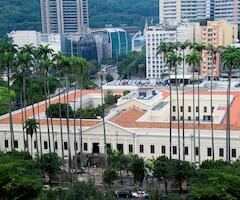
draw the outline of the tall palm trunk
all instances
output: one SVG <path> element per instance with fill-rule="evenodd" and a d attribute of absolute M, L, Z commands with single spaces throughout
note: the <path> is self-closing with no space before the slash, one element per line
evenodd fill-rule
<path fill-rule="evenodd" d="M 80 142 L 79 140 L 80 144 L 80 167 L 84 166 L 83 165 L 83 159 L 82 161 L 83 157 L 83 138 L 82 119 L 83 115 L 82 117 L 83 102 L 82 99 L 83 101 L 83 77 L 82 70 L 81 68 L 80 84 L 80 117 L 79 115 L 80 121 Z"/>
<path fill-rule="evenodd" d="M 183 89 L 182 94 L 182 109 L 183 107 L 182 114 L 182 138 L 183 142 L 182 140 L 183 144 L 182 142 L 183 148 L 183 161 L 185 161 L 185 52 L 183 49 L 183 84 L 182 91 Z"/>
<path fill-rule="evenodd" d="M 193 114 L 193 144 L 194 148 L 193 153 L 194 151 L 193 155 L 194 153 L 194 164 L 196 164 L 196 137 L 195 122 L 195 84 L 194 86 L 195 82 L 194 84 L 195 80 L 195 75 L 194 77 L 195 71 L 195 67 L 193 67 L 193 106 L 192 110 Z"/>
<path fill-rule="evenodd" d="M 37 132 L 35 129 L 35 135 L 36 145 L 37 157 L 39 157 L 38 141 Z M 35 121 L 35 114 L 34 103 L 32 103 L 32 106 L 33 118 Z"/>
<path fill-rule="evenodd" d="M 51 126 L 52 138 L 53 150 L 54 154 L 56 152 L 55 143 L 55 135 L 54 131 L 53 122 L 52 114 L 51 113 L 50 120 Z M 49 83 L 48 78 L 46 83 L 47 85 L 47 91 L 48 97 L 49 107 L 51 104 L 51 99 L 50 94 Z M 48 70 L 47 73 L 48 75 Z"/>
<path fill-rule="evenodd" d="M 200 82 L 199 84 L 200 80 L 200 69 L 198 69 L 198 163 L 200 166 L 201 160 L 201 137 L 200 133 L 201 135 L 200 124 Z M 197 149 L 193 150 L 196 151 L 196 150 Z M 195 153 L 196 155 L 196 152 Z"/>
<path fill-rule="evenodd" d="M 32 134 L 31 137 L 31 155 L 33 159 L 33 151 L 32 138 Z"/>
<path fill-rule="evenodd" d="M 213 63 L 211 71 L 211 79 L 210 88 L 211 86 L 210 91 L 210 99 L 211 115 L 211 131 L 212 147 L 212 160 L 215 160 L 214 145 L 214 137 L 213 122 L 213 70 L 215 62 L 215 58 L 211 57 L 213 58 Z"/>
<path fill-rule="evenodd" d="M 227 121 L 226 138 L 226 160 L 227 162 L 231 162 L 231 147 L 230 143 L 231 145 L 230 130 L 231 132 L 230 127 L 230 107 L 231 105 L 230 100 L 231 84 L 231 73 L 232 75 L 231 70 L 232 72 L 231 67 L 229 70 L 228 81 L 227 98 Z"/>
<path fill-rule="evenodd" d="M 108 161 L 107 155 L 108 157 L 107 152 L 107 146 L 106 135 L 106 131 L 105 118 L 105 114 L 104 101 L 103 86 L 103 80 L 101 80 L 101 97 L 102 111 L 103 117 L 102 115 L 103 125 L 104 141 L 104 146 L 105 162 L 105 168 L 107 168 L 107 163 L 108 165 L 107 159 Z"/>
<path fill-rule="evenodd" d="M 26 146 L 25 139 L 26 141 L 25 136 L 24 122 L 27 120 L 24 119 L 23 106 L 23 93 L 21 90 L 20 100 L 21 112 L 22 126 L 23 139 L 23 143 L 24 151 L 26 151 Z"/>
<path fill-rule="evenodd" d="M 73 107 L 74 113 L 74 154 L 75 168 L 76 173 L 77 171 L 76 172 L 77 167 L 77 148 L 78 144 L 77 146 L 76 131 L 76 100 L 75 102 L 76 98 L 77 86 L 77 81 L 75 76 L 75 80 L 74 95 L 74 106 L 73 104 L 74 109 Z"/>
<path fill-rule="evenodd" d="M 181 146 L 180 141 L 180 121 L 179 117 L 180 119 L 179 112 L 179 95 L 178 88 L 177 73 L 177 68 L 175 65 L 175 81 L 176 87 L 177 103 L 177 113 L 178 129 L 178 158 L 180 161 L 181 157 L 181 153 L 180 153 L 181 151 L 180 144 Z"/>
<path fill-rule="evenodd" d="M 62 158 L 64 161 L 64 150 L 63 135 L 62 120 L 62 113 L 61 98 L 61 89 L 59 86 L 59 93 L 58 97 L 59 101 L 59 111 L 60 125 L 60 132 L 61 142 L 61 146 Z"/>
<path fill-rule="evenodd" d="M 11 93 L 10 78 L 11 74 L 10 76 L 11 70 L 10 72 L 10 68 L 8 65 L 7 70 L 8 71 L 7 74 L 8 82 L 7 80 L 8 88 L 8 92 L 9 102 L 8 100 L 9 108 L 9 113 L 10 129 L 11 145 L 11 150 L 13 151 L 15 150 L 14 143 L 14 133 L 13 126 L 12 111 L 12 106 Z"/>
<path fill-rule="evenodd" d="M 169 115 L 169 119 L 170 127 L 169 132 L 170 130 L 169 135 L 169 144 L 170 146 L 169 151 L 170 159 L 172 159 L 172 93 L 171 78 L 170 76 L 171 70 L 169 70 L 169 85 L 170 101 L 170 108 L 169 113 L 170 111 Z"/>
<path fill-rule="evenodd" d="M 26 98 L 26 80 L 25 73 L 23 73 L 23 99 L 24 113 L 24 115 L 25 119 L 24 124 L 25 122 L 28 118 L 27 117 L 27 113 L 26 109 L 27 105 Z M 29 145 L 28 147 L 29 143 L 28 137 L 26 134 L 26 139 L 27 149 L 29 153 Z"/>
<path fill-rule="evenodd" d="M 68 105 L 69 101 L 69 87 L 67 78 L 66 79 L 67 96 L 67 127 L 68 143 L 68 155 L 69 167 L 69 171 L 70 181 L 73 182 L 72 169 L 72 164 L 71 151 L 70 138 L 70 134 L 69 119 L 69 105 L 68 107 L 69 103 Z"/>
<path fill-rule="evenodd" d="M 46 115 L 47 122 L 47 126 L 48 140 L 49 153 L 51 153 L 51 141 L 50 137 L 49 122 L 49 117 Z M 48 98 L 47 94 L 48 96 L 47 91 L 47 87 L 46 78 L 45 76 L 44 87 L 46 96 L 45 101 L 45 107 L 47 110 L 48 107 L 47 97 Z"/>
<path fill-rule="evenodd" d="M 42 133 L 41 126 L 40 113 L 40 109 L 39 102 L 37 103 L 38 109 L 38 114 L 39 128 L 39 136 L 40 142 L 39 140 L 40 146 L 40 154 L 42 157 Z"/>

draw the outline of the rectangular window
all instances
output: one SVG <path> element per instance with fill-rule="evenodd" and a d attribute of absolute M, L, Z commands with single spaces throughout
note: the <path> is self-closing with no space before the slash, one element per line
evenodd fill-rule
<path fill-rule="evenodd" d="M 78 144 L 79 143 L 75 142 L 75 149 L 78 150 Z"/>
<path fill-rule="evenodd" d="M 204 107 L 204 112 L 207 112 L 207 107 Z"/>
<path fill-rule="evenodd" d="M 176 155 L 177 153 L 177 146 L 173 146 L 173 154 Z"/>
<path fill-rule="evenodd" d="M 197 105 L 196 110 L 196 112 L 199 112 L 199 107 Z"/>
<path fill-rule="evenodd" d="M 58 143 L 59 142 L 55 141 L 55 149 L 58 150 Z"/>
<path fill-rule="evenodd" d="M 176 106 L 173 106 L 173 112 L 176 112 Z"/>
<path fill-rule="evenodd" d="M 185 155 L 188 155 L 189 154 L 188 149 L 188 147 L 185 147 Z"/>
<path fill-rule="evenodd" d="M 188 116 L 188 121 L 191 121 L 191 116 Z"/>
<path fill-rule="evenodd" d="M 34 141 L 34 149 L 38 148 L 37 147 L 36 141 Z"/>
<path fill-rule="evenodd" d="M 173 121 L 176 121 L 176 117 L 174 115 L 172 118 Z"/>
<path fill-rule="evenodd" d="M 129 153 L 133 153 L 133 145 L 131 144 L 129 144 Z"/>
<path fill-rule="evenodd" d="M 236 158 L 236 149 L 232 149 L 232 157 L 235 158 Z"/>
<path fill-rule="evenodd" d="M 117 144 L 117 150 L 123 154 L 123 144 Z"/>
<path fill-rule="evenodd" d="M 199 148 L 197 147 L 195 147 L 195 152 L 197 157 L 199 154 Z"/>
<path fill-rule="evenodd" d="M 140 145 L 140 153 L 144 153 L 144 145 Z"/>
<path fill-rule="evenodd" d="M 64 150 L 68 150 L 68 143 L 66 142 L 64 142 Z"/>
<path fill-rule="evenodd" d="M 225 149 L 221 148 L 219 150 L 219 157 L 224 157 L 224 150 Z"/>
<path fill-rule="evenodd" d="M 162 154 L 166 154 L 166 146 L 162 146 L 161 148 Z"/>
<path fill-rule="evenodd" d="M 14 148 L 18 148 L 18 141 L 16 139 L 14 142 Z"/>
<path fill-rule="evenodd" d="M 181 106 L 180 109 L 181 112 L 183 112 L 183 106 Z"/>
<path fill-rule="evenodd" d="M 9 147 L 8 140 L 5 140 L 5 148 L 8 148 Z"/>
<path fill-rule="evenodd" d="M 211 148 L 207 148 L 207 156 L 210 156 L 208 157 L 212 156 L 212 149 Z"/>
<path fill-rule="evenodd" d="M 212 107 L 212 113 L 214 111 L 215 107 Z"/>
<path fill-rule="evenodd" d="M 46 141 L 44 141 L 44 149 L 48 149 L 48 142 Z"/>
<path fill-rule="evenodd" d="M 191 112 L 191 106 L 188 106 L 188 112 Z"/>
<path fill-rule="evenodd" d="M 150 147 L 150 151 L 153 155 L 155 152 L 155 147 L 156 146 L 152 145 Z"/>
<path fill-rule="evenodd" d="M 28 148 L 28 142 L 25 140 L 24 142 L 25 148 Z"/>
<path fill-rule="evenodd" d="M 88 144 L 86 143 L 84 143 L 84 151 L 88 151 Z"/>

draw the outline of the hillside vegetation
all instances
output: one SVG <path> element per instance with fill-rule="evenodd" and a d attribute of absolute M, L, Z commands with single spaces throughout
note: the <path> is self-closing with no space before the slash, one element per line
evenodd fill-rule
<path fill-rule="evenodd" d="M 144 26 L 145 18 L 153 19 L 153 22 L 157 22 L 158 14 L 158 0 L 89 0 L 90 27 L 102 27 L 106 24 L 112 24 L 116 26 L 123 24 L 132 25 L 143 27 Z M 41 29 L 40 7 L 39 0 L 0 0 L 0 37 L 4 36 L 8 32 L 12 30 L 36 30 L 40 31 Z"/>

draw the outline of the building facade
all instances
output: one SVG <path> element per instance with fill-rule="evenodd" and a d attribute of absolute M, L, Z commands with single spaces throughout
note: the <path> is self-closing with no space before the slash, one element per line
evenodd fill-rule
<path fill-rule="evenodd" d="M 214 16 L 215 20 L 226 20 L 232 23 L 236 24 L 240 24 L 240 1 L 238 0 L 227 0 L 229 1 L 223 0 L 215 0 L 214 5 Z"/>
<path fill-rule="evenodd" d="M 183 42 L 187 40 L 189 40 L 193 42 L 199 42 L 200 40 L 200 32 L 201 28 L 199 23 L 183 23 L 176 26 L 163 25 L 157 26 L 152 26 L 148 27 L 145 31 L 146 39 L 146 74 L 147 78 L 152 79 L 160 79 L 162 75 L 168 71 L 168 69 L 165 63 L 164 64 L 164 59 L 163 54 L 161 54 L 157 55 L 157 49 L 161 42 Z M 182 66 L 179 66 L 178 69 L 179 73 L 183 73 L 182 70 Z M 185 66 L 185 70 L 186 74 L 188 71 L 188 66 Z M 188 53 L 186 52 L 190 49 L 187 49 L 185 53 Z"/>
<path fill-rule="evenodd" d="M 106 28 L 102 29 L 98 29 L 90 31 L 94 35 L 96 42 L 98 54 L 98 60 L 100 61 L 103 59 L 110 58 L 117 59 L 121 55 L 125 55 L 131 52 L 131 38 L 124 29 L 120 28 Z"/>
<path fill-rule="evenodd" d="M 20 47 L 22 47 L 27 44 L 31 44 L 35 47 L 37 48 L 38 47 L 41 45 L 49 45 L 49 48 L 53 49 L 54 52 L 57 53 L 61 51 L 62 51 L 61 44 L 61 34 L 55 34 L 57 33 L 49 34 L 43 34 L 39 32 L 35 31 L 11 31 L 8 35 L 9 38 L 12 38 L 13 42 Z"/>
<path fill-rule="evenodd" d="M 174 23 L 184 22 L 200 20 L 213 18 L 213 1 L 215 0 L 160 0 L 159 5 L 159 20 L 160 24 L 161 24 L 167 21 L 167 22 Z"/>
<path fill-rule="evenodd" d="M 45 33 L 73 33 L 85 31 L 87 30 L 89 26 L 88 5 L 88 0 L 40 0 L 41 10 L 42 32 Z"/>
<path fill-rule="evenodd" d="M 210 44 L 214 46 L 214 47 L 225 46 L 225 47 L 237 41 L 238 33 L 238 28 L 237 24 L 233 24 L 226 21 L 208 21 L 207 26 L 202 26 L 201 29 L 201 41 L 208 45 Z M 218 79 L 220 75 L 220 64 L 219 53 L 217 53 L 215 62 L 213 63 L 212 55 L 204 51 L 202 55 L 201 70 L 201 75 L 208 78 L 212 76 L 216 79 Z"/>
<path fill-rule="evenodd" d="M 73 34 L 62 34 L 61 37 L 61 42 L 62 52 L 67 55 L 73 55 L 82 57 L 88 60 L 89 61 L 93 60 L 97 60 L 97 52 L 95 39 L 92 34 L 88 33 L 77 33 Z"/>
<path fill-rule="evenodd" d="M 172 146 L 169 145 L 169 91 L 165 90 L 151 91 L 138 90 L 131 93 L 119 99 L 117 106 L 117 112 L 110 117 L 106 116 L 106 122 L 105 126 L 107 142 L 107 146 L 117 149 L 125 154 L 134 153 L 145 159 L 151 159 L 163 155 L 169 156 L 170 148 L 172 149 L 172 158 L 177 159 L 179 154 L 182 160 L 184 153 L 186 161 L 194 162 L 194 140 L 198 145 L 198 134 L 194 137 L 193 123 L 191 119 L 193 110 L 198 108 L 193 108 L 191 99 L 192 95 L 191 91 L 186 91 L 186 116 L 190 116 L 188 121 L 185 124 L 185 145 L 183 149 L 182 132 L 182 128 L 180 131 L 181 140 L 179 149 L 177 122 L 172 120 Z M 214 112 L 214 147 L 212 150 L 211 129 L 211 125 L 208 119 L 210 109 L 210 104 L 205 100 L 210 98 L 210 91 L 201 91 L 201 107 L 200 109 L 201 121 L 199 128 L 196 123 L 196 133 L 200 132 L 201 146 L 195 145 L 198 149 L 197 158 L 201 155 L 201 162 L 205 160 L 212 159 L 212 155 L 214 150 L 216 160 L 221 159 L 226 160 L 226 123 L 225 119 L 226 115 L 226 103 L 224 100 L 226 96 L 226 91 L 215 91 L 213 100 Z M 67 130 L 66 119 L 62 119 L 63 125 L 61 130 L 59 119 L 53 119 L 53 126 L 54 142 L 52 138 L 48 139 L 48 129 L 46 119 L 44 116 L 45 106 L 45 102 L 40 102 L 40 109 L 38 109 L 38 104 L 34 105 L 36 118 L 41 128 L 41 139 L 39 130 L 33 138 L 33 156 L 36 156 L 37 150 L 41 148 L 43 153 L 48 153 L 50 146 L 53 153 L 53 148 L 59 156 L 62 156 L 62 151 L 61 146 L 63 146 L 63 155 L 66 160 L 69 158 L 68 150 L 69 148 L 73 159 L 75 150 L 74 147 L 76 145 L 77 154 L 80 149 L 80 123 L 78 119 L 76 122 L 76 136 L 74 133 L 74 119 L 69 119 L 69 139 Z M 82 142 L 84 154 L 104 154 L 104 133 L 102 119 L 87 119 L 82 121 L 83 138 Z M 240 157 L 240 147 L 239 143 L 240 133 L 240 124 L 238 118 L 240 111 L 239 106 L 240 98 L 239 91 L 231 92 L 231 108 L 235 110 L 231 114 L 231 160 L 235 160 Z M 24 150 L 24 141 L 27 141 L 26 136 L 23 140 L 23 129 L 21 117 L 22 115 L 21 110 L 13 111 L 14 135 L 14 143 L 15 149 L 19 151 Z M 11 144 L 9 124 L 9 115 L 0 116 L 0 151 L 11 151 Z M 101 100 L 101 90 L 83 90 L 83 97 L 87 96 L 98 105 L 96 99 Z M 176 118 L 176 99 L 174 99 L 172 108 L 173 114 Z M 32 109 L 31 106 L 27 108 L 27 117 L 32 118 Z M 69 102 L 74 101 L 74 91 L 69 93 Z M 52 97 L 51 102 L 58 103 L 58 97 Z M 77 99 L 81 98 L 80 91 L 77 91 Z M 31 140 L 29 135 L 28 146 L 31 146 Z M 59 100 L 64 101 L 64 97 L 62 94 Z M 37 118 L 39 113 L 40 119 Z M 63 139 L 61 142 L 61 135 Z"/>

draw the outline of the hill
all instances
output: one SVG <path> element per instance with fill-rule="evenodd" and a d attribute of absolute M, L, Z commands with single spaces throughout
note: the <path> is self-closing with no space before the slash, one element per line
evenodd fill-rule
<path fill-rule="evenodd" d="M 90 27 L 102 27 L 106 24 L 113 24 L 114 26 L 118 26 L 122 24 L 133 25 L 143 27 L 145 18 L 153 19 L 157 23 L 158 13 L 158 0 L 89 0 Z M 39 0 L 0 0 L 0 37 L 1 37 L 11 30 L 24 30 L 22 29 L 31 30 L 36 30 L 40 31 L 41 29 L 40 9 Z"/>

